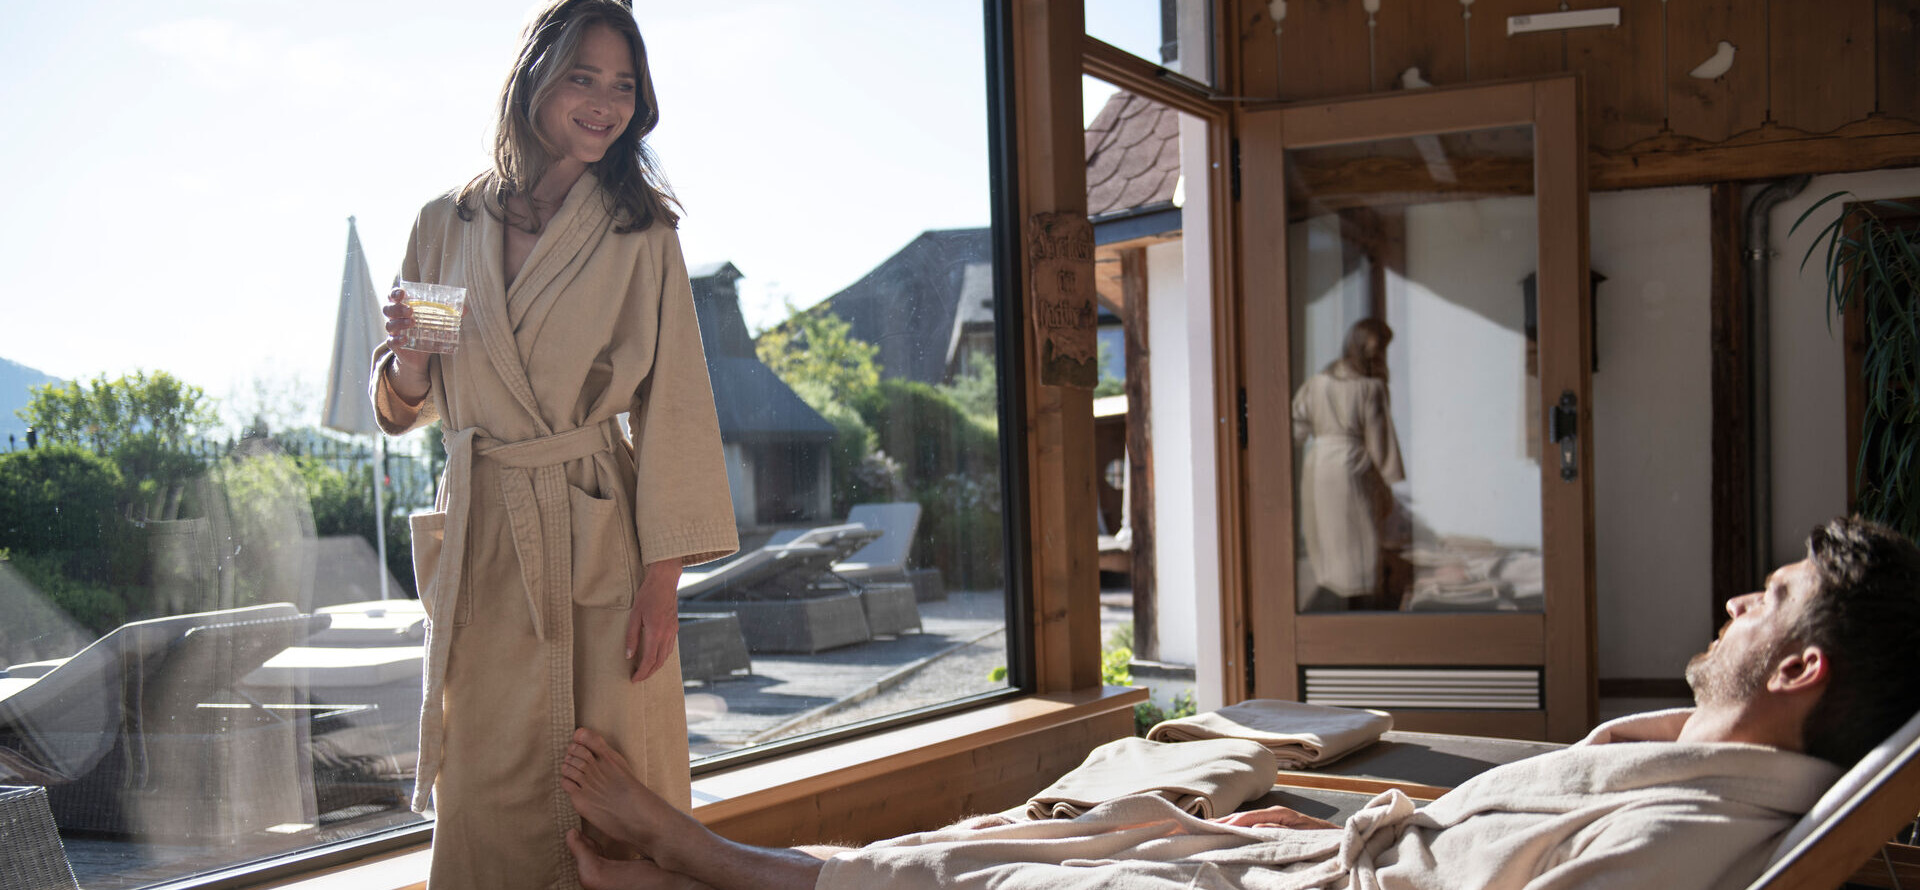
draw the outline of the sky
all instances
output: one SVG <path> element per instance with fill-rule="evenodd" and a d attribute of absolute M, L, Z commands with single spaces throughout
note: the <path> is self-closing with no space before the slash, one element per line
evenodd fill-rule
<path fill-rule="evenodd" d="M 315 400 L 328 366 L 350 215 L 355 218 L 377 288 L 393 278 L 418 206 L 484 168 L 496 102 L 528 4 L 522 0 L 65 0 L 59 3 L 10 3 L 0 38 L 0 168 L 12 171 L 10 212 L 0 215 L 0 356 L 64 378 L 163 369 L 230 401 L 269 390 Z M 680 232 L 689 264 L 730 260 L 744 272 L 742 307 L 756 329 L 847 286 L 924 230 L 985 225 L 989 216 L 982 9 L 978 0 L 712 0 L 635 2 L 663 114 L 651 142 L 686 212 Z M 1089 0 L 1089 30 L 1125 47 L 1151 47 L 1157 38 L 1156 0 Z"/>

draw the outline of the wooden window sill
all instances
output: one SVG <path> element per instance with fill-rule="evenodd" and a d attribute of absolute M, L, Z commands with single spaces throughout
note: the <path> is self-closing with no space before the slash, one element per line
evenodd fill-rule
<path fill-rule="evenodd" d="M 995 746 L 1020 737 L 1129 709 L 1146 698 L 1146 690 L 1121 687 L 1106 687 L 1053 695 L 1023 697 L 703 776 L 693 782 L 694 815 L 707 825 L 820 795 L 849 784 L 908 771 L 948 756 Z M 387 854 L 326 872 L 280 883 L 259 885 L 290 890 L 410 890 L 424 887 L 430 854 L 424 847 Z"/>

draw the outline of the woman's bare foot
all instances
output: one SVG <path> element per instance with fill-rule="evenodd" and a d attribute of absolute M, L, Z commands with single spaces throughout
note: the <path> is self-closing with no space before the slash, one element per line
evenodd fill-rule
<path fill-rule="evenodd" d="M 605 858 L 598 846 L 576 829 L 568 832 L 566 842 L 574 857 L 581 884 L 587 890 L 649 890 L 656 887 L 665 890 L 697 890 L 706 886 L 691 878 L 664 870 L 648 859 L 618 860 Z"/>
<path fill-rule="evenodd" d="M 678 851 L 664 848 L 672 846 L 673 839 L 689 840 L 688 829 L 699 829 L 699 825 L 657 796 L 634 775 L 626 760 L 602 736 L 590 729 L 577 728 L 568 747 L 561 771 L 562 784 L 579 815 L 611 838 L 636 848 L 642 855 L 672 867 L 663 857 Z"/>

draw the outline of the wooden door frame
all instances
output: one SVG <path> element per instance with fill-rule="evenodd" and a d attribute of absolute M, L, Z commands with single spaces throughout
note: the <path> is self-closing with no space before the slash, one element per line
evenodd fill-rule
<path fill-rule="evenodd" d="M 1546 410 L 1549 395 L 1571 390 L 1578 399 L 1579 448 L 1576 480 L 1563 483 L 1549 443 L 1541 442 L 1543 553 L 1564 555 L 1549 562 L 1545 613 L 1502 616 L 1487 624 L 1507 664 L 1532 663 L 1544 667 L 1544 711 L 1509 714 L 1493 720 L 1484 712 L 1420 712 L 1429 728 L 1455 729 L 1494 724 L 1507 733 L 1571 741 L 1583 735 L 1597 717 L 1593 520 L 1590 310 L 1586 162 L 1581 85 L 1577 75 L 1320 102 L 1244 106 L 1234 117 L 1243 159 L 1255 144 L 1287 149 L 1516 126 L 1535 128 L 1534 189 L 1539 221 L 1540 410 Z M 1234 382 L 1247 393 L 1244 421 L 1249 448 L 1238 459 L 1244 484 L 1244 530 L 1245 558 L 1241 583 L 1252 665 L 1248 697 L 1300 699 L 1299 663 L 1308 634 L 1320 655 L 1332 644 L 1351 648 L 1347 658 L 1368 657 L 1353 615 L 1295 615 L 1294 451 L 1290 427 L 1291 383 L 1253 387 L 1253 369 L 1242 366 L 1235 369 Z M 1245 199 L 1237 203 L 1241 255 L 1238 351 L 1271 366 L 1290 369 L 1292 348 L 1288 300 L 1251 298 L 1254 294 L 1287 294 L 1286 204 L 1252 197 L 1285 194 L 1285 165 L 1243 162 L 1239 172 Z M 1391 615 L 1393 632 L 1406 664 L 1406 646 L 1420 650 L 1420 664 L 1461 663 L 1462 656 L 1423 642 L 1458 637 L 1464 615 Z"/>
<path fill-rule="evenodd" d="M 1203 621 L 1200 659 L 1216 658 L 1213 664 L 1198 666 L 1202 680 L 1218 671 L 1223 705 L 1248 698 L 1250 669 L 1244 659 L 1250 632 L 1245 609 L 1243 487 L 1239 441 L 1235 431 L 1239 396 L 1240 302 L 1237 285 L 1236 195 L 1230 172 L 1234 167 L 1233 94 L 1239 65 L 1228 0 L 1212 0 L 1213 56 L 1218 87 L 1214 90 L 1092 37 L 1082 38 L 1081 72 L 1201 120 L 1207 130 L 1207 168 L 1216 172 L 1203 183 L 1186 183 L 1189 193 L 1204 187 L 1208 196 L 1206 219 L 1184 219 L 1184 225 L 1205 225 L 1209 231 L 1209 284 L 1206 292 L 1212 315 L 1214 444 L 1219 595 L 1219 634 L 1210 652 Z"/>

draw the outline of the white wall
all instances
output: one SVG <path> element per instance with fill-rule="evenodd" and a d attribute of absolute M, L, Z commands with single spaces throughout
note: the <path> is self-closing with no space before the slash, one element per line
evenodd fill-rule
<path fill-rule="evenodd" d="M 1771 343 L 1773 518 L 1771 540 L 1774 566 L 1803 557 L 1807 530 L 1846 511 L 1847 480 L 1844 361 L 1838 318 L 1830 333 L 1826 313 L 1824 271 L 1818 254 L 1801 270 L 1802 259 L 1817 232 L 1838 217 L 1841 201 L 1831 202 L 1790 236 L 1789 230 L 1805 210 L 1834 191 L 1852 191 L 1855 201 L 1920 196 L 1920 169 L 1815 177 L 1799 196 L 1775 208 L 1771 215 L 1774 255 L 1772 260 Z"/>
<path fill-rule="evenodd" d="M 1598 193 L 1590 198 L 1591 264 L 1608 279 L 1595 291 L 1599 369 L 1592 382 L 1594 428 L 1587 438 L 1594 450 L 1599 676 L 1607 678 L 1679 678 L 1690 655 L 1704 649 L 1711 636 L 1711 525 L 1710 210 L 1705 187 Z"/>
<path fill-rule="evenodd" d="M 1156 587 L 1162 660 L 1195 665 L 1198 703 L 1203 709 L 1221 706 L 1224 674 L 1218 651 L 1221 629 L 1218 503 L 1215 440 L 1227 418 L 1215 417 L 1209 234 L 1203 222 L 1185 226 L 1181 241 L 1149 248 L 1149 346 L 1151 361 Z M 1183 114 L 1180 137 L 1184 178 L 1191 183 L 1207 182 L 1205 127 Z M 1184 216 L 1189 221 L 1208 220 L 1207 189 L 1185 190 Z"/>
<path fill-rule="evenodd" d="M 1539 467 L 1528 446 L 1527 426 L 1534 399 L 1526 372 L 1522 279 L 1536 268 L 1537 226 L 1532 198 L 1498 198 L 1411 206 L 1406 213 L 1406 280 L 1388 291 L 1388 323 L 1397 333 L 1389 353 L 1393 413 L 1403 452 L 1407 481 L 1398 490 L 1418 524 L 1439 534 L 1483 537 L 1505 547 L 1538 547 L 1541 541 Z"/>

